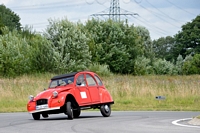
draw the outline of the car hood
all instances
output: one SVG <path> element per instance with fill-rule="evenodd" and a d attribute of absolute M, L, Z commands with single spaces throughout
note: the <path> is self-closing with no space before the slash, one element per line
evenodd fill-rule
<path fill-rule="evenodd" d="M 50 88 L 44 91 L 39 93 L 35 98 L 35 100 L 42 99 L 47 99 L 51 98 L 54 91 L 57 91 L 59 93 L 63 91 L 66 91 L 72 88 L 69 86 L 68 87 L 64 86 L 66 87 L 61 87 L 57 88 L 59 87 L 55 88 Z"/>
<path fill-rule="evenodd" d="M 42 92 L 39 93 L 35 98 L 35 100 L 44 98 L 47 99 L 51 97 L 53 93 L 56 89 L 49 89 L 47 90 L 46 90 Z"/>

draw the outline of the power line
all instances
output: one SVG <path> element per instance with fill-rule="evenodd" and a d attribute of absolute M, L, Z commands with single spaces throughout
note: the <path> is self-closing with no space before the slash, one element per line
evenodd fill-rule
<path fill-rule="evenodd" d="M 87 0 L 83 1 L 84 0 L 68 0 L 67 2 L 65 1 L 50 3 L 43 4 L 39 4 L 23 6 L 13 6 L 12 8 L 18 11 L 19 10 L 33 10 L 31 11 L 39 10 L 38 12 L 42 10 L 53 11 L 54 6 L 56 9 L 54 10 L 61 10 L 58 8 L 62 8 L 66 10 L 70 9 L 66 7 L 84 6 L 86 5 L 90 6 L 87 10 L 92 7 L 89 5 L 95 4 L 93 3 L 106 7 L 106 10 L 100 12 L 95 14 L 90 15 L 90 16 L 97 17 L 111 18 L 115 20 L 116 22 L 116 20 L 125 19 L 122 17 L 134 19 L 133 20 L 133 22 L 141 23 L 141 24 L 146 26 L 154 32 L 164 35 L 167 35 L 168 33 L 167 29 L 164 30 L 164 25 L 160 27 L 157 25 L 149 21 L 148 20 L 147 18 L 140 16 L 136 13 L 125 10 L 119 7 L 121 6 L 118 4 L 113 3 L 113 5 L 107 6 L 105 6 L 105 1 L 100 3 L 99 4 L 100 0 L 93 0 L 92 4 L 90 2 L 89 4 Z M 132 3 L 134 1 L 141 7 L 165 22 L 167 27 L 167 23 L 176 27 L 176 23 L 169 23 L 172 22 L 170 19 L 177 22 L 177 20 L 173 18 L 164 12 L 159 8 L 157 8 L 153 3 L 152 5 L 151 1 L 146 0 L 147 3 L 156 9 L 157 10 L 147 8 L 140 3 L 145 1 L 142 0 L 130 0 Z M 39 23 L 32 24 L 30 25 L 34 25 L 34 27 L 42 27 L 42 25 L 48 25 L 48 23 L 44 23 L 43 22 Z M 76 17 L 78 19 L 83 18 L 84 15 L 80 14 L 82 15 L 74 15 L 70 20 L 74 19 L 75 21 Z M 168 0 L 166 1 L 168 2 L 179 8 L 179 7 L 175 5 Z M 110 2 L 119 2 L 119 0 L 113 0 Z M 117 18 L 111 17 L 113 16 L 118 16 Z M 158 14 L 156 10 L 160 11 L 159 12 Z M 191 14 L 193 13 L 187 12 Z M 84 14 L 86 15 L 85 11 Z M 183 9 L 181 8 L 180 8 L 181 10 Z M 188 12 L 185 10 L 184 10 L 184 11 Z M 169 3 L 164 3 L 167 4 Z M 37 21 L 32 21 L 35 22 Z"/>
<path fill-rule="evenodd" d="M 94 2 L 91 3 L 87 1 L 88 0 L 82 1 L 82 0 L 74 2 L 74 0 L 69 1 L 69 0 L 67 2 L 65 1 L 55 2 L 43 4 L 25 5 L 27 6 L 13 6 L 9 7 L 12 9 L 19 10 L 30 10 L 38 8 L 36 9 L 42 9 L 56 7 L 71 7 L 75 6 L 88 5 L 88 4 L 90 5 L 94 3 Z M 102 5 L 105 3 L 105 0 L 103 3 L 98 0 L 95 1 L 99 4 Z M 94 1 L 96 0 L 92 0 Z"/>
<path fill-rule="evenodd" d="M 155 14 L 153 15 L 160 19 L 164 21 L 169 24 L 178 28 L 181 28 L 177 26 L 169 22 L 168 22 L 162 18 L 158 15 L 156 14 L 152 11 L 143 6 L 139 4 L 139 6 L 143 8 L 149 12 L 152 12 L 150 13 Z"/>
<path fill-rule="evenodd" d="M 59 4 L 55 5 L 51 4 L 46 5 L 42 5 L 38 6 L 40 5 L 26 6 L 15 8 L 11 8 L 14 10 L 39 10 L 52 9 L 52 7 L 55 8 L 59 8 L 66 7 L 64 8 L 69 7 L 79 6 L 88 5 L 85 3 L 82 3 L 78 4 Z"/>
<path fill-rule="evenodd" d="M 180 7 L 173 3 L 168 0 L 167 1 L 167 2 L 182 10 L 192 15 L 196 15 Z"/>
<path fill-rule="evenodd" d="M 47 22 L 34 23 L 30 24 L 23 24 L 26 25 L 31 25 L 35 27 L 45 26 L 44 25 L 46 26 L 49 25 L 49 21 L 45 21 Z M 86 18 L 89 16 L 83 16 L 81 17 L 74 17 L 70 19 L 73 20 L 74 20 Z"/>
<path fill-rule="evenodd" d="M 58 2 L 60 3 L 55 3 L 41 4 L 28 5 L 24 6 L 17 6 L 11 7 L 13 6 L 9 7 L 13 9 L 18 9 L 31 8 L 35 7 L 48 6 L 50 5 L 51 6 L 59 4 L 64 4 L 64 2 Z M 66 3 L 66 2 L 65 1 L 65 3 Z"/>
<path fill-rule="evenodd" d="M 153 29 L 160 33 L 164 35 L 167 35 L 167 31 L 164 30 L 154 25 L 150 24 L 150 22 L 142 17 L 140 16 L 138 17 L 134 17 L 135 19 L 139 21 L 145 25 L 148 25 L 146 27 L 150 28 L 148 29 Z"/>
<path fill-rule="evenodd" d="M 18 9 L 23 8 L 21 9 L 26 8 L 36 7 L 47 6 L 53 6 L 58 5 L 62 4 L 60 5 L 66 4 L 66 1 L 61 1 L 59 2 L 55 2 L 43 4 L 37 4 L 22 6 L 15 6 L 11 7 L 13 6 L 9 7 L 13 9 L 20 8 Z M 70 4 L 69 0 L 68 2 L 67 2 L 69 6 Z M 71 0 L 71 2 L 74 2 L 74 0 Z M 73 4 L 75 3 L 70 3 Z M 75 4 L 77 4 L 76 2 Z M 79 3 L 80 5 L 80 2 Z M 82 3 L 82 2 L 81 1 L 81 3 Z"/>
<path fill-rule="evenodd" d="M 164 17 L 167 17 L 174 21 L 178 22 L 179 20 L 173 18 L 159 9 L 152 4 L 147 0 L 145 1 L 152 6 L 154 8 L 163 14 L 164 14 Z M 181 24 L 181 23 L 180 22 L 180 24 Z"/>

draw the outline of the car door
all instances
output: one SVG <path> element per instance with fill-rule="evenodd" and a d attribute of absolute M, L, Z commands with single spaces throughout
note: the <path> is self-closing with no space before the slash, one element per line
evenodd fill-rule
<path fill-rule="evenodd" d="M 88 91 L 89 90 L 92 103 L 95 103 L 100 102 L 100 98 L 99 89 L 95 80 L 92 75 L 88 74 L 86 74 L 86 79 L 88 87 Z"/>
<path fill-rule="evenodd" d="M 86 104 L 91 103 L 90 93 L 86 85 L 84 74 L 80 74 L 76 79 L 76 84 L 75 93 L 76 99 L 79 105 L 83 105 Z M 82 81 L 78 81 L 81 79 Z M 81 82 L 81 84 L 79 83 Z"/>

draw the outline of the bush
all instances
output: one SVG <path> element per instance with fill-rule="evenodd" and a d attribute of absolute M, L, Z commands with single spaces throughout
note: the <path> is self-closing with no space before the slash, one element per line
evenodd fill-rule
<path fill-rule="evenodd" d="M 157 61 L 153 63 L 153 66 L 155 74 L 162 75 L 172 75 L 177 74 L 177 70 L 176 72 L 175 67 L 171 62 L 165 60 L 164 58 L 164 60 L 160 59 L 157 60 Z"/>
<path fill-rule="evenodd" d="M 89 70 L 94 72 L 101 76 L 108 76 L 112 75 L 112 74 L 109 69 L 108 65 L 101 65 L 98 63 L 93 63 L 93 64 L 89 66 Z"/>
<path fill-rule="evenodd" d="M 176 65 L 177 66 L 175 66 L 178 74 L 182 74 L 183 73 L 182 70 L 183 65 L 184 61 L 182 55 L 179 55 L 177 58 Z"/>
<path fill-rule="evenodd" d="M 135 61 L 134 68 L 134 74 L 137 75 L 143 75 L 152 74 L 153 73 L 153 69 L 151 65 L 150 66 L 151 60 L 146 58 L 147 57 L 141 56 L 141 57 L 137 57 Z"/>

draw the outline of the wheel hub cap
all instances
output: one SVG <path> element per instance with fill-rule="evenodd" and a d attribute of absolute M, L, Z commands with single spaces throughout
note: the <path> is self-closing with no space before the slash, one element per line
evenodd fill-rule
<path fill-rule="evenodd" d="M 105 105 L 104 107 L 106 112 L 109 112 L 109 109 L 108 105 Z"/>

